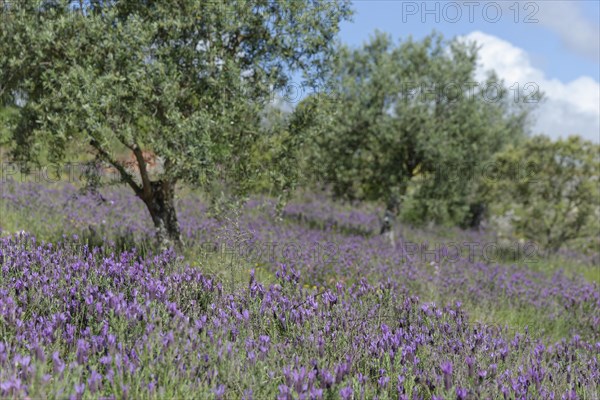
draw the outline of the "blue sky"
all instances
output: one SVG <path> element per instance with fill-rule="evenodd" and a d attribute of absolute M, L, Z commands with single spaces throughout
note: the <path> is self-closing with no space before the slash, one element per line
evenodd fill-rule
<path fill-rule="evenodd" d="M 481 71 L 491 68 L 495 69 L 508 85 L 517 82 L 522 85 L 528 82 L 535 82 L 548 98 L 535 112 L 537 121 L 533 127 L 534 133 L 545 133 L 552 137 L 565 136 L 576 133 L 596 142 L 600 141 L 600 88 L 599 37 L 600 1 L 558 1 L 554 0 L 536 1 L 439 1 L 399 1 L 361 0 L 353 2 L 355 13 L 352 22 L 344 22 L 339 36 L 342 42 L 352 46 L 358 46 L 365 42 L 376 29 L 391 34 L 395 40 L 406 39 L 410 34 L 415 39 L 421 39 L 435 29 L 447 38 L 458 36 L 470 41 L 474 40 L 483 46 L 480 59 Z"/>

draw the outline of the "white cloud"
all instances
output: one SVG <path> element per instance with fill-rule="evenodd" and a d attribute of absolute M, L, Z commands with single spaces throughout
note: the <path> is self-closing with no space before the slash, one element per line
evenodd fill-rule
<path fill-rule="evenodd" d="M 515 17 L 515 12 L 518 7 L 518 12 L 516 16 L 521 23 L 527 23 L 545 27 L 557 34 L 565 48 L 579 55 L 600 63 L 600 27 L 597 22 L 599 15 L 585 15 L 582 5 L 583 1 L 561 0 L 532 1 L 528 0 L 517 0 L 513 1 L 501 1 L 500 5 L 505 16 L 509 18 Z M 516 8 L 516 2 L 521 3 Z"/>
<path fill-rule="evenodd" d="M 544 72 L 534 67 L 531 62 L 528 54 L 523 50 L 500 38 L 477 31 L 460 38 L 470 42 L 475 41 L 481 46 L 479 53 L 479 67 L 477 73 L 477 81 L 484 81 L 486 71 L 493 69 L 508 87 L 517 82 L 522 89 L 526 83 L 532 82 L 538 85 L 539 89 L 545 94 L 545 101 L 539 105 L 534 115 L 536 119 L 533 129 L 533 134 L 542 133 L 554 138 L 565 137 L 571 134 L 577 134 L 589 140 L 600 142 L 600 84 L 591 77 L 583 76 L 567 83 L 545 77 Z"/>
<path fill-rule="evenodd" d="M 569 1 L 553 1 L 535 2 L 539 7 L 539 11 L 535 17 L 541 25 L 545 26 L 557 33 L 567 47 L 577 53 L 598 62 L 600 57 L 600 27 L 592 22 L 598 18 L 587 18 L 584 14 L 580 4 L 571 0 Z"/>

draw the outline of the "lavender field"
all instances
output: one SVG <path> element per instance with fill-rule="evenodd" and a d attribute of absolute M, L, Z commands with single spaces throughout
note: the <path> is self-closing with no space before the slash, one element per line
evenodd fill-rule
<path fill-rule="evenodd" d="M 394 247 L 377 233 L 379 209 L 335 204 L 316 194 L 304 194 L 286 206 L 282 222 L 275 217 L 272 199 L 255 198 L 229 217 L 217 219 L 206 217 L 206 206 L 195 193 L 182 194 L 177 203 L 186 249 L 182 256 L 170 251 L 152 253 L 152 229 L 141 203 L 131 193 L 119 189 L 103 190 L 103 200 L 95 195 L 81 196 L 71 184 L 1 183 L 2 224 L 0 291 L 0 395 L 4 398 L 50 398 L 381 399 L 597 399 L 600 388 L 600 294 L 592 259 L 570 253 L 558 254 L 554 263 L 549 260 L 493 260 L 481 254 L 448 255 L 449 242 L 490 243 L 495 235 L 481 231 L 433 231 L 402 226 Z M 406 251 L 410 244 L 426 245 L 427 251 Z"/>
<path fill-rule="evenodd" d="M 145 0 L 0 0 L 0 400 L 68 399 L 319 400 L 600 400 L 600 54 L 598 1 L 443 2 L 322 0 Z"/>

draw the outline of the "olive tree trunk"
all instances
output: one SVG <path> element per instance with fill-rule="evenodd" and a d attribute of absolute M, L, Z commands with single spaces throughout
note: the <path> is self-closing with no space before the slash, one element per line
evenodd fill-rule
<path fill-rule="evenodd" d="M 149 211 L 156 231 L 156 238 L 161 249 L 166 249 L 174 246 L 179 249 L 183 248 L 183 243 L 179 227 L 175 206 L 175 200 L 174 185 L 167 181 L 160 180 L 152 182 L 150 186 L 151 190 L 141 197 Z"/>
<path fill-rule="evenodd" d="M 140 146 L 136 144 L 127 146 L 132 150 L 135 157 L 135 168 L 114 159 L 101 145 L 98 141 L 93 140 L 89 143 L 96 148 L 99 157 L 114 167 L 119 173 L 122 180 L 130 186 L 147 207 L 155 227 L 157 241 L 161 250 L 175 247 L 179 250 L 183 248 L 183 243 L 178 222 L 175 205 L 175 190 L 176 180 L 165 178 L 152 181 L 149 173 L 147 161 Z M 141 182 L 137 182 L 132 173 L 132 169 L 138 174 Z M 171 164 L 169 160 L 165 160 L 165 169 L 169 168 Z"/>

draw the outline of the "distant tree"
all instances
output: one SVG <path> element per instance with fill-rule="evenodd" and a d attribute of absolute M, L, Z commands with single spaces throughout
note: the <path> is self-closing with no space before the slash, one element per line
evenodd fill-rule
<path fill-rule="evenodd" d="M 446 41 L 435 33 L 418 42 L 410 39 L 395 45 L 387 35 L 377 33 L 369 42 L 357 49 L 341 48 L 335 63 L 331 84 L 337 100 L 323 117 L 329 128 L 315 136 L 314 163 L 323 181 L 330 184 L 336 197 L 350 199 L 374 200 L 396 205 L 402 198 L 401 213 L 417 222 L 432 220 L 439 222 L 464 223 L 473 218 L 468 214 L 476 211 L 480 200 L 474 197 L 476 181 L 468 178 L 467 172 L 479 166 L 505 145 L 523 138 L 529 110 L 508 102 L 509 92 L 492 72 L 486 82 L 476 82 L 477 50 L 475 44 L 464 44 L 456 40 Z"/>
<path fill-rule="evenodd" d="M 99 160 L 112 165 L 148 208 L 160 243 L 165 246 L 181 242 L 174 201 L 176 184 L 183 182 L 204 187 L 218 177 L 223 178 L 231 190 L 242 193 L 247 190 L 253 170 L 249 166 L 253 145 L 262 134 L 259 115 L 274 90 L 284 87 L 296 70 L 302 72 L 306 81 L 317 86 L 331 52 L 340 22 L 350 16 L 348 1 L 313 2 L 306 0 L 231 2 L 190 0 L 172 1 L 72 1 L 41 1 L 11 2 L 0 9 L 0 91 L 18 96 L 21 100 L 18 123 L 12 134 L 15 144 L 14 159 L 33 160 L 46 148 L 52 160 L 63 160 L 70 145 L 78 143 Z M 149 174 L 142 154 L 144 150 L 154 151 L 164 161 L 164 171 L 154 180 Z M 117 160 L 116 153 L 128 151 L 135 156 L 141 179 L 137 179 Z"/>
<path fill-rule="evenodd" d="M 556 252 L 562 245 L 574 240 L 585 238 L 596 241 L 599 233 L 597 229 L 593 232 L 589 228 L 599 215 L 600 201 L 600 146 L 576 136 L 554 141 L 544 136 L 537 136 L 517 146 L 512 146 L 496 156 L 493 167 L 485 177 L 484 182 L 485 192 L 493 213 L 500 216 L 511 215 L 511 224 L 517 236 L 538 243 L 550 253 Z"/>
<path fill-rule="evenodd" d="M 14 107 L 4 107 L 0 106 L 0 147 L 9 146 L 11 141 L 11 126 L 14 124 L 18 114 L 18 110 Z M 0 162 L 4 162 L 6 160 L 0 160 Z"/>

